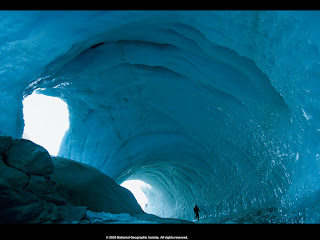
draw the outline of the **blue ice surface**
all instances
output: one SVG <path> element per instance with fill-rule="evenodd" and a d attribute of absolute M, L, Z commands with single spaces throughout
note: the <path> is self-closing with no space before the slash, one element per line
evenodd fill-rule
<path fill-rule="evenodd" d="M 134 179 L 142 180 L 152 186 L 152 190 L 146 192 L 149 202 L 148 211 L 159 216 L 194 220 L 193 207 L 195 203 L 201 208 L 202 221 L 213 222 L 320 222 L 319 208 L 320 172 L 319 157 L 320 111 L 319 62 L 320 30 L 318 26 L 320 16 L 318 11 L 1 11 L 0 16 L 0 84 L 0 133 L 18 138 L 22 136 L 24 126 L 22 110 L 22 99 L 36 90 L 40 93 L 61 98 L 68 104 L 70 127 L 63 139 L 59 155 L 92 165 L 111 177 L 120 184 L 125 180 Z"/>

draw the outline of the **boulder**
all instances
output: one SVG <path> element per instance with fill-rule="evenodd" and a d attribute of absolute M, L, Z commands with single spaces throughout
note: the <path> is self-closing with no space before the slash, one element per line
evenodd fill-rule
<path fill-rule="evenodd" d="M 52 223 L 67 222 L 80 221 L 85 218 L 87 209 L 85 206 L 74 206 L 65 200 L 57 196 L 53 193 L 47 194 L 35 194 L 29 191 L 15 189 L 9 186 L 0 183 L 0 224 L 3 223 Z M 40 181 L 36 181 L 35 183 L 40 183 Z"/>
<path fill-rule="evenodd" d="M 6 164 L 12 167 L 16 168 L 25 172 L 28 174 L 40 175 L 41 176 L 49 175 L 53 173 L 54 168 L 50 154 L 48 153 L 46 149 L 36 144 L 29 140 L 23 139 L 16 139 L 12 141 L 12 145 L 9 150 L 5 152 L 4 156 L 4 160 Z"/>
<path fill-rule="evenodd" d="M 44 148 L 28 140 L 22 139 L 18 139 L 14 140 L 10 137 L 0 136 L 0 223 L 44 223 L 81 221 L 86 216 L 87 207 L 83 206 L 73 206 L 66 200 L 57 195 L 54 189 L 55 182 L 50 179 L 50 175 L 54 170 L 54 166 L 51 157 Z"/>
<path fill-rule="evenodd" d="M 26 191 L 28 191 L 32 192 L 36 194 L 45 194 L 52 193 L 53 189 L 54 184 L 55 186 L 55 181 L 51 181 L 43 176 L 31 175 L 30 176 L 29 182 L 28 184 L 25 188 Z"/>
<path fill-rule="evenodd" d="M 0 136 L 0 155 L 1 155 L 11 147 L 13 139 L 12 141 L 12 138 L 9 136 Z"/>
<path fill-rule="evenodd" d="M 1 183 L 0 184 L 0 211 L 7 208 L 11 208 L 17 206 L 27 205 L 40 200 L 39 199 L 36 195 L 35 195 L 29 192 L 22 190 L 15 189 Z"/>
<path fill-rule="evenodd" d="M 97 212 L 103 211 L 116 214 L 121 213 L 137 214 L 144 213 L 131 192 L 115 183 L 112 179 L 93 167 L 88 165 L 64 158 L 56 157 L 51 157 L 44 148 L 28 140 L 22 139 L 17 139 L 13 140 L 9 137 L 0 136 L 0 223 L 54 223 L 80 221 L 85 218 L 87 209 Z"/>
<path fill-rule="evenodd" d="M 59 157 L 52 157 L 55 171 L 51 176 L 51 179 L 56 182 L 55 189 L 59 196 L 67 200 L 74 205 L 79 206 L 87 206 L 89 210 L 96 212 L 100 212 L 102 211 L 116 214 L 121 213 L 126 213 L 133 214 L 144 213 L 140 206 L 130 191 L 120 186 L 109 177 L 92 166 L 68 159 Z"/>
<path fill-rule="evenodd" d="M 38 194 L 37 196 L 46 201 L 47 202 L 54 203 L 52 204 L 59 205 L 64 205 L 68 203 L 66 200 L 60 197 L 55 195 L 56 194 Z"/>
<path fill-rule="evenodd" d="M 29 176 L 24 172 L 14 168 L 7 166 L 3 161 L 3 159 L 1 155 L 0 156 L 0 182 L 3 184 L 14 187 L 14 188 L 23 189 L 27 184 L 29 180 Z"/>

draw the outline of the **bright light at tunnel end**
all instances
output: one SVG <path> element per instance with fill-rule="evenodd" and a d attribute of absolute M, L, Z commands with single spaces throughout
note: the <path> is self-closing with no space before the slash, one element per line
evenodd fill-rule
<path fill-rule="evenodd" d="M 65 133 L 69 127 L 69 114 L 67 104 L 59 98 L 47 96 L 42 94 L 38 94 L 34 92 L 23 100 L 23 110 L 25 125 L 24 132 L 22 138 L 30 140 L 42 146 L 48 151 L 50 155 L 57 155 L 60 147 L 61 141 Z"/>
<path fill-rule="evenodd" d="M 147 211 L 147 208 L 148 200 L 144 192 L 143 193 L 143 189 L 151 189 L 151 186 L 148 184 L 140 180 L 129 180 L 122 183 L 121 186 L 127 189 L 132 192 L 136 199 L 138 203 L 144 211 Z"/>

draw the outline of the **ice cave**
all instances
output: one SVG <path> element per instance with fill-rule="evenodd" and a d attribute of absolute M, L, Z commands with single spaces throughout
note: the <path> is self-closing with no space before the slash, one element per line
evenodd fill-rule
<path fill-rule="evenodd" d="M 124 11 L 0 11 L 0 174 L 0 222 L 20 217 L 18 222 L 30 221 L 38 216 L 38 221 L 66 221 L 70 216 L 61 217 L 65 212 L 86 214 L 86 221 L 99 218 L 103 212 L 109 221 L 141 221 L 171 219 L 199 223 L 320 223 L 320 11 L 154 11 Z M 61 99 L 67 105 L 69 124 L 63 134 L 59 152 L 50 156 L 43 148 L 23 139 L 25 125 L 23 101 L 35 93 Z M 145 183 L 141 188 L 147 200 L 147 207 L 141 209 L 130 192 L 119 185 L 131 180 L 138 180 Z M 200 220 L 195 222 L 193 208 L 197 204 L 200 209 Z M 47 195 L 52 185 L 60 195 Z M 14 196 L 19 200 L 19 206 L 12 205 Z M 35 199 L 42 204 L 38 205 L 27 198 Z M 79 191 L 85 188 L 87 192 L 86 197 Z M 41 157 L 29 158 L 36 153 Z M 43 162 L 35 164 L 33 158 Z"/>

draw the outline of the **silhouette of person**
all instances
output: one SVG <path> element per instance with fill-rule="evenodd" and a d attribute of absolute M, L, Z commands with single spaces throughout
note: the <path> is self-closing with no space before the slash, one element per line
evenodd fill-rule
<path fill-rule="evenodd" d="M 195 205 L 194 212 L 196 215 L 195 219 L 197 219 L 197 217 L 199 221 L 199 215 L 200 210 L 197 205 Z"/>

